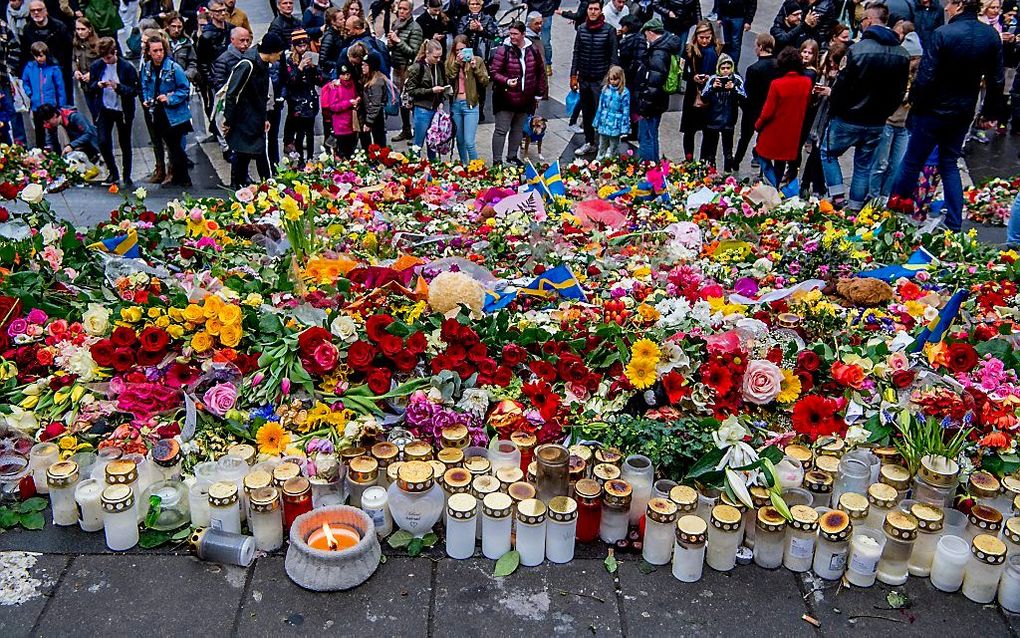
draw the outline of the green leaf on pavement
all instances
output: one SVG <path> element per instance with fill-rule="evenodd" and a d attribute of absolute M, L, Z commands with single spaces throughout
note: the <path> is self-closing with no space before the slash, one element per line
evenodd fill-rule
<path fill-rule="evenodd" d="M 643 559 L 638 562 L 638 568 L 641 573 L 647 575 L 657 571 L 656 566 L 652 565 Z"/>
<path fill-rule="evenodd" d="M 494 570 L 493 575 L 497 577 L 504 577 L 514 573 L 520 564 L 520 554 L 515 550 L 511 550 L 499 558 L 496 563 Z"/>
<path fill-rule="evenodd" d="M 433 547 L 439 540 L 437 535 L 432 532 L 428 532 L 420 539 L 425 547 Z"/>
<path fill-rule="evenodd" d="M 419 556 L 422 552 L 424 548 L 424 544 L 422 538 L 413 538 L 409 543 L 407 547 L 408 556 L 415 557 Z"/>
<path fill-rule="evenodd" d="M 897 590 L 893 590 L 888 593 L 886 599 L 889 605 L 893 609 L 904 609 L 910 607 L 910 601 L 907 595 Z"/>
<path fill-rule="evenodd" d="M 390 547 L 394 549 L 399 549 L 407 547 L 414 537 L 412 534 L 404 530 L 398 530 L 387 539 L 387 542 Z"/>
<path fill-rule="evenodd" d="M 172 535 L 170 532 L 157 530 L 145 529 L 140 533 L 139 540 L 139 547 L 146 549 L 152 549 L 160 546 L 169 541 Z"/>
<path fill-rule="evenodd" d="M 614 550 L 611 547 L 608 551 L 608 554 L 604 562 L 605 569 L 609 573 L 616 573 L 618 570 L 618 562 L 615 556 Z"/>
<path fill-rule="evenodd" d="M 0 527 L 7 529 L 11 528 L 18 524 L 19 520 L 18 512 L 5 507 L 0 509 Z"/>
<path fill-rule="evenodd" d="M 23 514 L 43 511 L 47 505 L 47 499 L 40 497 L 32 497 L 20 503 L 16 506 L 17 511 Z"/>
<path fill-rule="evenodd" d="M 23 513 L 19 516 L 20 523 L 26 530 L 39 530 L 43 529 L 45 522 L 44 516 L 39 512 L 32 512 L 27 514 Z"/>
<path fill-rule="evenodd" d="M 174 542 L 182 542 L 190 536 L 192 532 L 192 527 L 184 527 L 173 534 L 170 540 Z"/>

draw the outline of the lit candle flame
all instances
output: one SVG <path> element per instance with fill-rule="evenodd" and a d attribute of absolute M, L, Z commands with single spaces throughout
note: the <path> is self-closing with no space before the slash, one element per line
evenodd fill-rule
<path fill-rule="evenodd" d="M 328 546 L 331 550 L 336 550 L 339 545 L 328 524 L 329 523 L 323 523 L 322 529 L 324 533 L 327 540 Z"/>

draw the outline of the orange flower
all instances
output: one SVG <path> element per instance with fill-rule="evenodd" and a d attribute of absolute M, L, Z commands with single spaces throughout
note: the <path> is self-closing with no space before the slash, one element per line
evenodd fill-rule
<path fill-rule="evenodd" d="M 834 208 L 831 202 L 825 199 L 824 199 L 819 202 L 819 210 L 824 214 L 829 214 L 834 212 Z"/>
<path fill-rule="evenodd" d="M 113 194 L 117 194 L 119 191 L 118 185 L 114 183 L 109 186 L 108 191 L 109 193 Z"/>

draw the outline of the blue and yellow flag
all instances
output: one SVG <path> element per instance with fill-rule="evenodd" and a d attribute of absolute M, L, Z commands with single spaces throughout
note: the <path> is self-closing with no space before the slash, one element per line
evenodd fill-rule
<path fill-rule="evenodd" d="M 557 295 L 564 298 L 586 301 L 586 296 L 576 277 L 567 265 L 561 265 L 547 271 L 538 277 L 527 286 L 517 290 L 521 294 L 527 294 L 547 298 Z"/>
<path fill-rule="evenodd" d="M 102 240 L 89 245 L 88 248 L 102 252 L 130 258 L 136 258 L 140 257 L 140 252 L 137 245 L 137 231 L 131 228 L 126 235 L 122 235 Z"/>
<path fill-rule="evenodd" d="M 502 292 L 494 290 L 486 290 L 483 312 L 490 313 L 503 309 L 513 301 L 517 296 L 517 291 L 513 290 L 506 292 Z"/>
<path fill-rule="evenodd" d="M 527 185 L 525 192 L 537 191 L 546 199 L 550 198 L 550 194 L 544 182 L 543 178 L 534 167 L 529 159 L 525 166 L 524 177 Z"/>
<path fill-rule="evenodd" d="M 933 321 L 920 330 L 915 340 L 908 350 L 912 353 L 920 351 L 926 343 L 937 343 L 942 341 L 961 311 L 962 303 L 969 297 L 969 292 L 965 289 L 960 289 L 952 296 Z"/>
<path fill-rule="evenodd" d="M 857 273 L 857 277 L 866 277 L 879 279 L 891 283 L 900 278 L 913 278 L 917 272 L 930 269 L 936 262 L 936 258 L 922 247 L 917 249 L 904 264 L 887 266 L 882 268 Z"/>
<path fill-rule="evenodd" d="M 547 191 L 551 197 L 566 197 L 566 191 L 565 186 L 562 180 L 559 161 L 558 160 L 551 164 L 544 174 L 542 180 Z"/>

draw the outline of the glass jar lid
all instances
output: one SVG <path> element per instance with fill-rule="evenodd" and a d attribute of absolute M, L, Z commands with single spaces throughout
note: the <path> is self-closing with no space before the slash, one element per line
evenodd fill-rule
<path fill-rule="evenodd" d="M 740 501 L 731 499 L 728 493 L 724 492 L 720 496 L 720 503 L 726 505 L 733 507 L 739 511 L 742 514 L 748 510 L 748 507 Z"/>
<path fill-rule="evenodd" d="M 618 466 L 622 463 L 624 457 L 621 451 L 616 448 L 607 448 L 603 447 L 596 450 L 595 453 L 595 459 L 597 463 L 607 463 Z"/>
<path fill-rule="evenodd" d="M 572 498 L 565 496 L 556 496 L 549 501 L 547 513 L 549 520 L 559 522 L 568 523 L 576 519 L 578 515 L 578 506 L 576 501 Z"/>
<path fill-rule="evenodd" d="M 1015 544 L 1020 544 L 1020 517 L 1012 517 L 1006 520 L 1002 528 L 1003 535 Z"/>
<path fill-rule="evenodd" d="M 282 487 L 287 481 L 300 475 L 300 468 L 295 462 L 282 462 L 273 469 L 273 483 L 278 487 Z"/>
<path fill-rule="evenodd" d="M 783 532 L 786 528 L 787 524 L 786 520 L 774 506 L 765 506 L 757 509 L 756 519 L 755 523 L 757 528 L 765 532 Z"/>
<path fill-rule="evenodd" d="M 75 484 L 79 478 L 79 467 L 77 463 L 73 461 L 67 460 L 65 461 L 60 461 L 49 466 L 46 472 L 46 479 L 47 485 L 51 488 L 65 488 Z"/>
<path fill-rule="evenodd" d="M 981 504 L 974 504 L 968 516 L 969 523 L 976 526 L 982 530 L 997 531 L 1001 528 L 1003 517 L 1001 513 L 993 507 Z"/>
<path fill-rule="evenodd" d="M 472 481 L 472 493 L 478 498 L 483 498 L 487 494 L 499 491 L 501 486 L 498 480 L 494 476 L 488 475 L 483 475 L 479 476 L 475 476 Z"/>
<path fill-rule="evenodd" d="M 512 484 L 523 481 L 524 475 L 519 466 L 505 466 L 497 469 L 495 475 L 504 490 Z"/>
<path fill-rule="evenodd" d="M 133 491 L 129 485 L 122 483 L 109 485 L 102 490 L 101 497 L 101 504 L 104 511 L 111 513 L 123 512 L 129 509 L 133 506 L 135 500 Z"/>
<path fill-rule="evenodd" d="M 990 565 L 999 565 L 1005 562 L 1007 551 L 1006 545 L 1001 540 L 994 536 L 987 534 L 978 534 L 973 540 L 971 546 L 971 553 L 980 561 Z"/>
<path fill-rule="evenodd" d="M 818 471 L 823 472 L 834 478 L 839 472 L 840 458 L 830 455 L 822 455 L 815 457 L 814 462 L 815 470 Z"/>
<path fill-rule="evenodd" d="M 925 503 L 918 502 L 911 505 L 910 512 L 918 521 L 918 531 L 924 533 L 936 533 L 942 530 L 944 523 L 944 513 L 942 509 L 936 506 Z"/>
<path fill-rule="evenodd" d="M 723 531 L 734 532 L 738 530 L 741 522 L 742 516 L 740 512 L 734 507 L 725 504 L 715 505 L 711 512 L 711 523 L 714 527 Z"/>
<path fill-rule="evenodd" d="M 299 476 L 287 479 L 282 486 L 282 492 L 285 500 L 299 500 L 305 497 L 310 492 L 310 484 L 307 478 Z"/>
<path fill-rule="evenodd" d="M 455 424 L 442 428 L 441 434 L 441 443 L 442 447 L 462 448 L 467 447 L 469 434 L 467 426 L 460 424 Z"/>
<path fill-rule="evenodd" d="M 151 458 L 156 465 L 166 468 L 173 467 L 181 460 L 180 445 L 177 440 L 172 438 L 158 440 L 151 451 Z"/>
<path fill-rule="evenodd" d="M 771 499 L 769 495 L 769 491 L 764 487 L 757 485 L 750 487 L 749 491 L 755 510 L 767 506 L 771 503 Z"/>
<path fill-rule="evenodd" d="M 535 449 L 535 457 L 541 464 L 551 467 L 559 467 L 567 465 L 570 456 L 568 451 L 565 447 L 555 444 L 544 444 Z"/>
<path fill-rule="evenodd" d="M 492 518 L 504 518 L 510 515 L 513 507 L 513 502 L 510 496 L 501 492 L 493 492 L 485 495 L 482 501 L 482 509 L 484 514 Z"/>
<path fill-rule="evenodd" d="M 620 479 L 614 479 L 606 482 L 603 487 L 604 491 L 604 504 L 611 507 L 624 507 L 630 504 L 632 497 L 632 487 L 627 481 Z"/>
<path fill-rule="evenodd" d="M 810 466 L 814 455 L 810 448 L 797 444 L 792 444 L 784 447 L 784 454 L 794 459 L 800 463 L 804 469 L 808 469 Z"/>
<path fill-rule="evenodd" d="M 853 492 L 846 492 L 841 494 L 839 499 L 838 508 L 847 513 L 851 519 L 862 519 L 868 516 L 870 509 L 870 504 L 867 498 L 863 495 Z"/>
<path fill-rule="evenodd" d="M 842 438 L 836 437 L 832 437 L 830 441 L 822 445 L 818 449 L 818 454 L 841 457 L 845 451 L 846 447 L 846 443 Z"/>
<path fill-rule="evenodd" d="M 848 540 L 852 531 L 852 526 L 850 518 L 846 512 L 837 509 L 825 512 L 819 519 L 818 523 L 820 535 L 825 539 L 831 542 L 840 542 Z"/>
<path fill-rule="evenodd" d="M 259 489 L 273 485 L 273 479 L 269 471 L 261 470 L 255 470 L 247 474 L 243 480 L 243 485 L 246 492 L 251 493 Z"/>
<path fill-rule="evenodd" d="M 1011 502 L 1016 496 L 1020 495 L 1020 478 L 1013 475 L 1007 475 L 1000 480 L 1003 489 L 1007 494 Z"/>
<path fill-rule="evenodd" d="M 134 461 L 126 459 L 116 459 L 105 466 L 105 477 L 106 483 L 110 485 L 121 484 L 131 484 L 138 480 L 138 476 L 137 467 Z"/>
<path fill-rule="evenodd" d="M 593 470 L 593 477 L 599 482 L 603 484 L 609 481 L 617 479 L 621 477 L 621 471 L 619 467 L 615 465 L 607 463 L 598 463 Z"/>
<path fill-rule="evenodd" d="M 909 470 L 905 467 L 901 465 L 886 464 L 880 467 L 880 472 L 879 481 L 888 485 L 899 491 L 905 490 L 909 487 L 911 476 Z"/>
<path fill-rule="evenodd" d="M 431 460 L 426 462 L 433 468 L 433 475 L 436 480 L 439 480 L 445 473 L 448 468 L 445 464 L 438 460 Z"/>
<path fill-rule="evenodd" d="M 536 482 L 537 474 L 537 461 L 532 461 L 528 464 L 527 471 L 527 481 L 532 482 Z"/>
<path fill-rule="evenodd" d="M 543 502 L 534 498 L 521 501 L 517 506 L 516 516 L 518 524 L 535 525 L 543 523 L 546 517 L 546 507 Z"/>
<path fill-rule="evenodd" d="M 571 480 L 574 481 L 578 480 L 586 475 L 587 471 L 587 462 L 583 459 L 575 455 L 571 454 L 568 460 L 569 475 Z"/>
<path fill-rule="evenodd" d="M 524 451 L 533 449 L 537 443 L 537 439 L 534 434 L 521 431 L 518 431 L 511 434 L 510 440 L 517 445 L 518 449 Z"/>
<path fill-rule="evenodd" d="M 585 499 L 595 499 L 600 497 L 602 493 L 602 487 L 595 479 L 580 479 L 575 483 L 574 490 L 578 498 Z"/>
<path fill-rule="evenodd" d="M 676 528 L 675 535 L 678 542 L 690 545 L 702 545 L 706 542 L 707 526 L 706 522 L 701 518 L 694 515 L 689 514 L 679 517 L 676 523 Z"/>
<path fill-rule="evenodd" d="M 397 479 L 398 486 L 401 490 L 414 493 L 427 491 L 434 485 L 434 475 L 432 466 L 427 462 L 415 460 L 404 462 L 398 470 Z"/>
<path fill-rule="evenodd" d="M 470 491 L 471 482 L 473 478 L 470 472 L 467 469 L 460 467 L 448 469 L 442 477 L 442 482 L 446 490 L 452 494 L 461 493 L 466 493 Z"/>
<path fill-rule="evenodd" d="M 651 520 L 660 523 L 671 524 L 675 522 L 678 517 L 678 509 L 675 503 L 666 498 L 656 497 L 650 499 L 647 504 L 646 511 L 647 517 Z"/>
<path fill-rule="evenodd" d="M 886 515 L 883 527 L 886 534 L 893 538 L 906 541 L 914 540 L 917 536 L 918 522 L 916 518 L 911 514 L 895 509 Z"/>
<path fill-rule="evenodd" d="M 478 507 L 478 500 L 470 494 L 466 493 L 458 493 L 450 496 L 447 505 L 447 513 L 450 518 L 461 520 L 473 519 L 476 516 Z"/>
<path fill-rule="evenodd" d="M 568 450 L 572 456 L 577 456 L 586 462 L 584 463 L 590 463 L 593 458 L 593 453 L 592 448 L 586 445 L 576 444 L 569 447 Z"/>
<path fill-rule="evenodd" d="M 832 491 L 833 485 L 833 479 L 831 475 L 825 472 L 817 470 L 812 470 L 805 473 L 803 484 L 805 488 L 812 492 L 819 493 L 827 493 Z"/>
<path fill-rule="evenodd" d="M 690 486 L 686 485 L 676 485 L 670 490 L 669 497 L 677 506 L 679 511 L 683 513 L 692 512 L 697 509 L 698 503 L 698 494 L 696 490 Z"/>
<path fill-rule="evenodd" d="M 379 442 L 372 446 L 370 452 L 373 458 L 375 458 L 379 464 L 380 468 L 386 468 L 398 458 L 400 451 L 399 447 L 395 444 L 391 442 Z"/>
<path fill-rule="evenodd" d="M 789 523 L 790 527 L 802 531 L 812 532 L 817 529 L 819 516 L 816 510 L 809 506 L 799 504 L 793 506 L 790 510 L 792 519 Z"/>
<path fill-rule="evenodd" d="M 387 480 L 391 483 L 396 483 L 398 480 L 398 475 L 400 466 L 405 462 L 402 461 L 393 461 L 387 466 L 386 471 Z"/>
<path fill-rule="evenodd" d="M 340 459 L 345 463 L 349 463 L 350 460 L 359 456 L 365 455 L 367 452 L 365 448 L 360 446 L 351 446 L 340 450 L 338 454 Z"/>
<path fill-rule="evenodd" d="M 942 487 L 952 487 L 956 485 L 960 469 L 959 465 L 954 460 L 938 455 L 927 455 L 921 458 L 918 473 L 924 481 L 932 485 Z"/>
<path fill-rule="evenodd" d="M 520 481 L 512 484 L 507 488 L 507 492 L 511 497 L 514 502 L 518 503 L 527 499 L 536 497 L 536 490 L 534 486 L 526 482 Z"/>
<path fill-rule="evenodd" d="M 443 464 L 447 468 L 457 467 L 463 464 L 465 456 L 462 449 L 454 447 L 448 447 L 440 450 L 436 455 L 437 460 Z"/>
<path fill-rule="evenodd" d="M 974 496 L 980 498 L 994 498 L 999 494 L 1001 486 L 999 481 L 991 473 L 982 470 L 971 473 L 968 483 L 970 493 Z"/>
<path fill-rule="evenodd" d="M 366 483 L 375 482 L 378 476 L 378 461 L 372 456 L 358 456 L 350 461 L 348 477 L 351 481 L 358 483 Z"/>
<path fill-rule="evenodd" d="M 873 448 L 872 453 L 879 458 L 881 464 L 902 464 L 902 458 L 897 449 L 892 446 L 880 446 Z"/>
<path fill-rule="evenodd" d="M 236 483 L 224 481 L 219 481 L 210 486 L 208 494 L 208 498 L 210 506 L 219 507 L 228 507 L 238 502 L 238 492 Z"/>
<path fill-rule="evenodd" d="M 888 509 L 893 508 L 899 500 L 899 494 L 895 488 L 884 483 L 874 483 L 868 487 L 868 499 L 872 506 Z"/>
<path fill-rule="evenodd" d="M 266 486 L 255 489 L 249 493 L 249 502 L 253 512 L 270 512 L 279 508 L 280 504 L 279 491 L 276 487 L 270 486 Z"/>
<path fill-rule="evenodd" d="M 405 445 L 403 452 L 405 461 L 425 461 L 433 459 L 433 448 L 428 442 L 418 439 L 410 442 Z"/>
<path fill-rule="evenodd" d="M 488 474 L 491 470 L 491 462 L 485 456 L 473 456 L 465 458 L 463 465 L 472 475 L 477 476 Z"/>
<path fill-rule="evenodd" d="M 242 459 L 248 466 L 253 465 L 256 457 L 257 451 L 255 447 L 249 444 L 244 443 L 240 443 L 229 446 L 227 449 L 226 455 L 236 457 Z"/>

